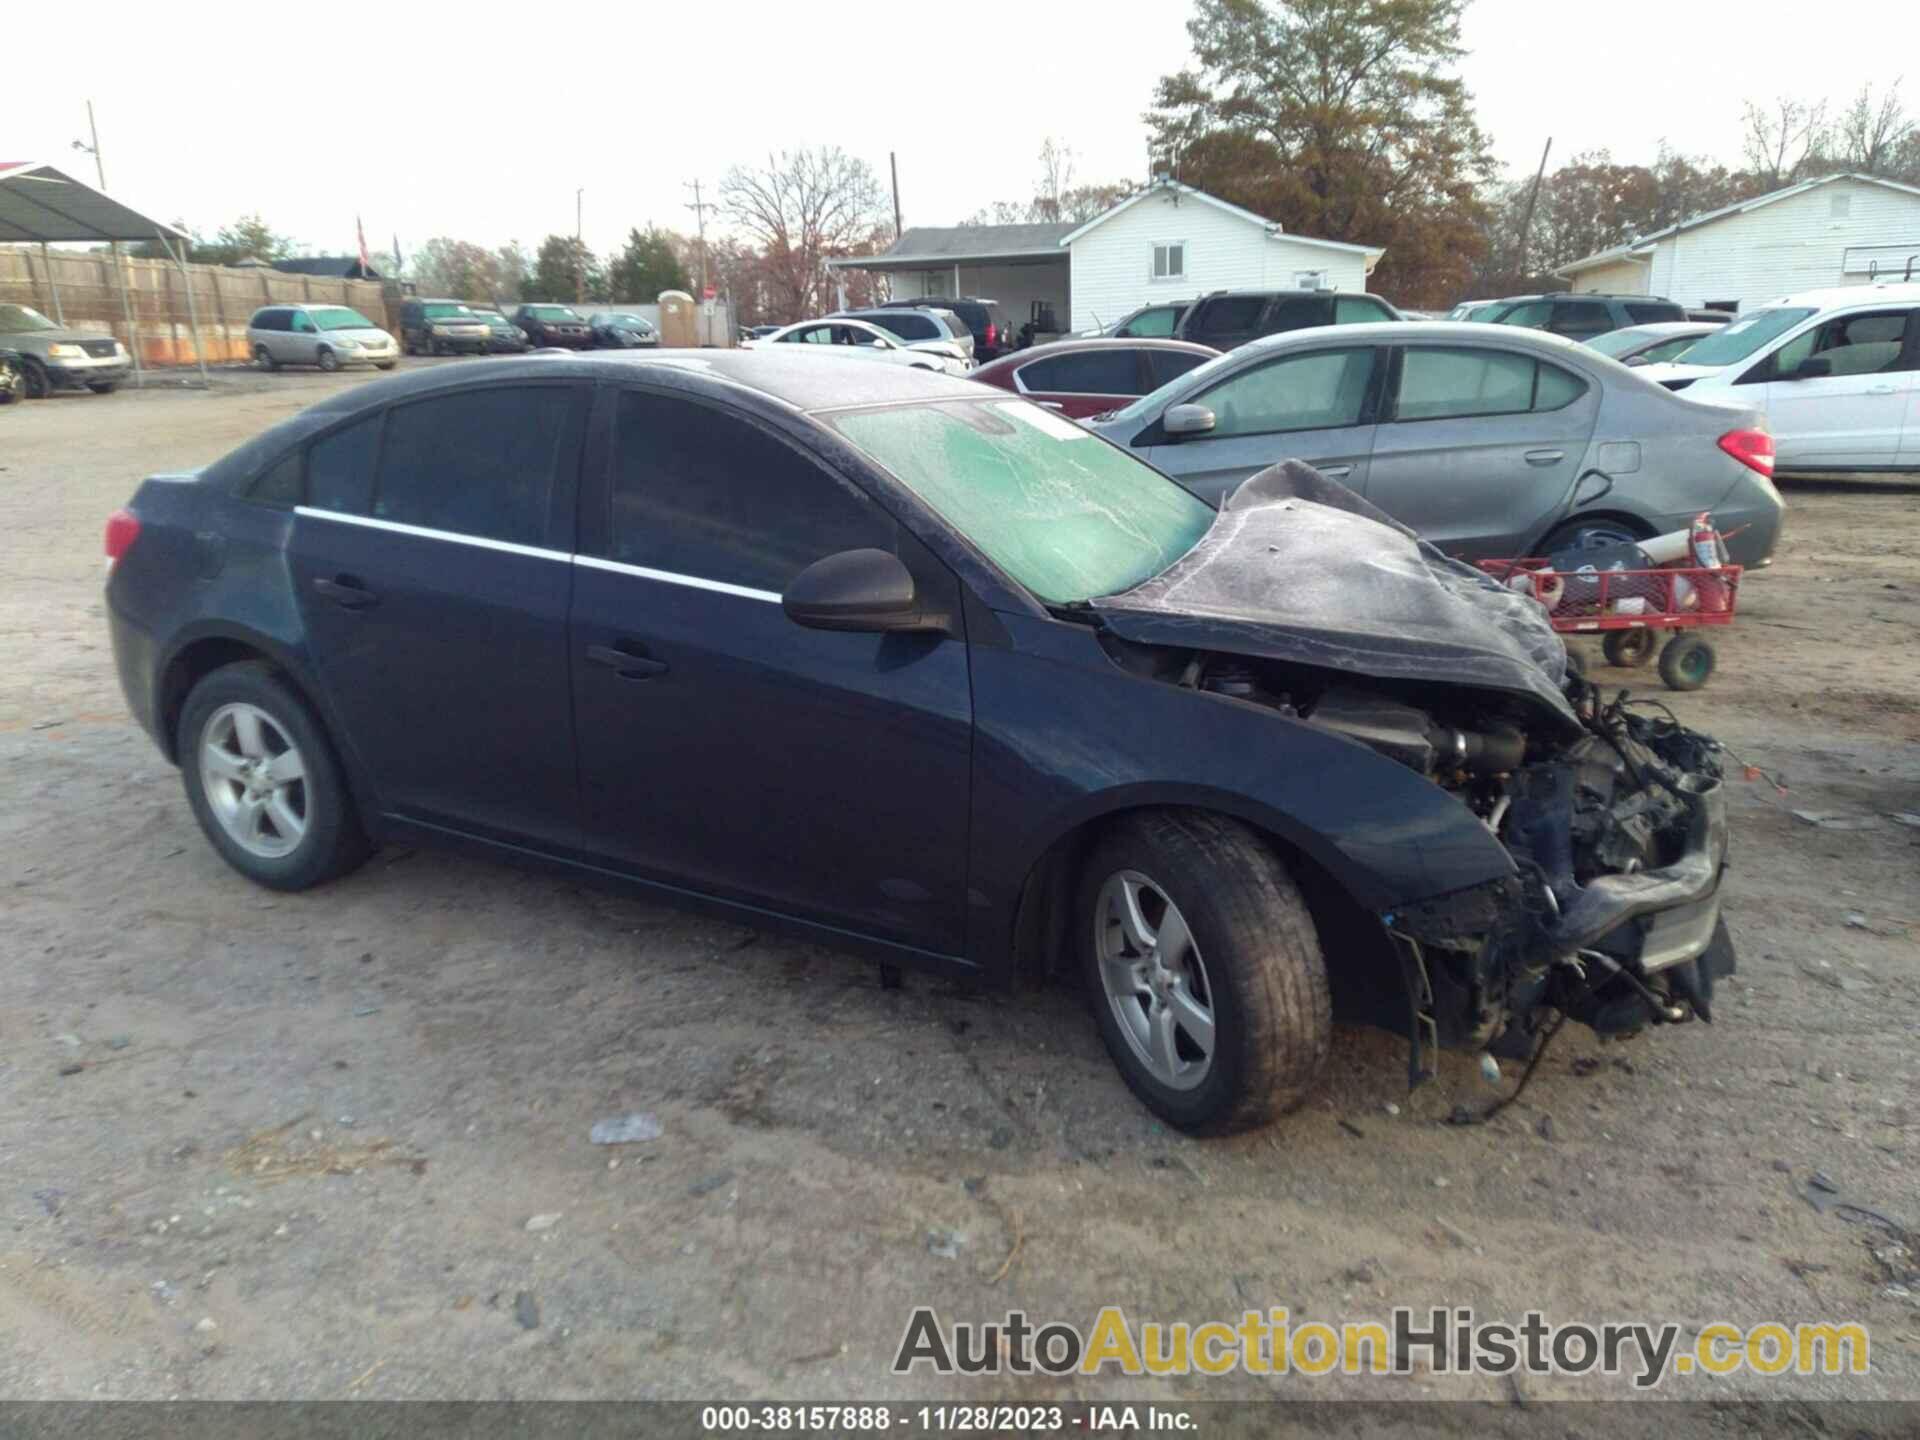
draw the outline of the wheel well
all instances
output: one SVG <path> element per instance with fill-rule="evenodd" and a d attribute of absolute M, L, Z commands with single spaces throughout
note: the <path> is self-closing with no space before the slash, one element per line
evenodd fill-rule
<path fill-rule="evenodd" d="M 1248 825 L 1284 862 L 1307 904 L 1326 958 L 1335 1016 L 1344 1022 L 1371 1024 L 1405 1035 L 1411 1017 L 1401 958 L 1378 917 L 1358 902 L 1323 865 L 1272 831 Z M 1071 931 L 1074 893 L 1091 849 L 1114 827 L 1153 807 L 1141 807 L 1100 815 L 1059 837 L 1030 869 L 1016 913 L 1013 972 L 1016 980 L 1039 981 L 1062 978 L 1078 983 L 1076 952 Z"/>
<path fill-rule="evenodd" d="M 1546 537 L 1568 529 L 1595 522 L 1612 522 L 1639 539 L 1649 538 L 1655 533 L 1652 526 L 1637 516 L 1626 512 L 1604 511 L 1593 511 L 1563 518 L 1542 533 L 1541 544 L 1534 549 L 1544 548 Z"/>
<path fill-rule="evenodd" d="M 163 751 L 170 762 L 177 763 L 177 732 L 181 710 L 188 695 L 204 676 L 229 664 L 253 661 L 273 665 L 272 657 L 246 642 L 226 637 L 207 637 L 184 647 L 170 662 L 160 684 L 158 703 L 159 730 Z"/>

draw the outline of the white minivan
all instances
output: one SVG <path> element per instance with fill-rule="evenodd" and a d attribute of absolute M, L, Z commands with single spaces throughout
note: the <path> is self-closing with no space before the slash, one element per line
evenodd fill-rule
<path fill-rule="evenodd" d="M 1688 349 L 1683 362 L 1645 366 L 1637 373 L 1694 398 L 1763 410 L 1776 447 L 1776 471 L 1920 471 L 1920 282 L 1809 291 L 1745 313 Z"/>

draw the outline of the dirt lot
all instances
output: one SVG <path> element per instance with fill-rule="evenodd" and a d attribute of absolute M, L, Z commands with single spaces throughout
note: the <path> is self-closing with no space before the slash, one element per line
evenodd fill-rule
<path fill-rule="evenodd" d="M 1672 706 L 1790 784 L 1735 783 L 1730 917 L 1742 963 L 1714 1025 L 1665 1030 L 1616 1046 L 1569 1029 L 1519 1104 L 1484 1129 L 1443 1124 L 1454 1104 L 1492 1099 L 1469 1057 L 1447 1056 L 1439 1081 L 1408 1097 L 1402 1041 L 1341 1030 L 1323 1090 L 1290 1122 L 1228 1143 L 1192 1143 L 1154 1123 L 1124 1091 L 1074 993 L 981 996 L 922 981 L 886 993 L 870 965 L 538 875 L 433 853 L 387 852 L 342 885 L 294 898 L 255 890 L 221 865 L 193 825 L 176 776 L 127 718 L 111 670 L 101 611 L 100 523 L 145 472 L 197 464 L 354 377 L 225 377 L 217 391 L 80 396 L 0 411 L 0 1397 L 729 1397 L 1514 1397 L 1510 1381 L 1481 1376 L 1016 1384 L 892 1379 L 886 1369 L 912 1304 L 931 1300 L 946 1320 L 997 1318 L 1010 1306 L 1085 1326 L 1110 1301 L 1139 1318 L 1200 1320 L 1278 1304 L 1305 1318 L 1373 1317 L 1393 1305 L 1471 1305 L 1480 1316 L 1713 1321 L 1857 1318 L 1871 1325 L 1873 1373 L 1864 1379 L 1669 1381 L 1668 1394 L 1920 1398 L 1920 1293 L 1890 1288 L 1888 1235 L 1802 1198 L 1818 1170 L 1849 1200 L 1920 1227 L 1920 833 L 1885 816 L 1920 810 L 1920 496 L 1797 489 L 1781 562 L 1749 586 L 1711 687 Z M 637 1109 L 658 1115 L 662 1137 L 614 1150 L 588 1143 L 595 1120 Z M 1531 1398 L 1619 1396 L 1624 1380 L 1526 1379 Z M 1861 829 L 1821 829 L 1790 810 L 1868 817 Z"/>

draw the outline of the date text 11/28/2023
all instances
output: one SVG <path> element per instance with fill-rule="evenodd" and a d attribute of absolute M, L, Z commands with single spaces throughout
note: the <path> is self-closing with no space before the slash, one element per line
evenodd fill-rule
<path fill-rule="evenodd" d="M 1196 1423 L 1189 1411 L 1176 1407 L 1128 1404 L 1023 1405 L 979 1403 L 968 1404 L 912 1405 L 808 1403 L 704 1406 L 700 1415 L 701 1430 L 711 1433 L 749 1433 L 774 1436 L 831 1433 L 890 1432 L 914 1436 L 965 1433 L 1024 1433 L 1057 1434 L 1075 1431 L 1091 1434 L 1178 1433 L 1194 1431 Z"/>

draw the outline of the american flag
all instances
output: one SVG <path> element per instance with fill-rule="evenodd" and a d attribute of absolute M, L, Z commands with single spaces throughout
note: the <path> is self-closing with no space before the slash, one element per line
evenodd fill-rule
<path fill-rule="evenodd" d="M 358 246 L 358 258 L 363 271 L 371 271 L 371 266 L 363 226 L 360 217 L 356 214 L 356 227 Z"/>

